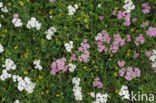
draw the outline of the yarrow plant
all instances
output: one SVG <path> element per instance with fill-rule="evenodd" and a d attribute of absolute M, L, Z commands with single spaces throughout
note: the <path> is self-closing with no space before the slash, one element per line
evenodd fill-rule
<path fill-rule="evenodd" d="M 79 86 L 80 84 L 81 79 L 76 77 L 75 76 L 72 80 L 72 82 L 74 85 L 73 90 L 75 98 L 75 100 L 80 101 L 83 99 L 81 91 L 81 87 Z"/>
<path fill-rule="evenodd" d="M 47 33 L 46 38 L 47 40 L 51 40 L 51 39 L 55 32 L 56 34 L 57 31 L 55 27 L 51 27 L 46 31 L 45 32 L 46 35 Z"/>
<path fill-rule="evenodd" d="M 41 22 L 40 24 L 39 21 L 37 21 L 35 17 L 32 17 L 31 20 L 29 20 L 26 26 L 28 29 L 33 28 L 37 28 L 35 29 L 40 30 L 41 26 Z"/>
<path fill-rule="evenodd" d="M 67 51 L 67 52 L 71 52 L 71 51 L 73 47 L 73 41 L 69 41 L 69 43 L 65 43 L 64 45 Z"/>
<path fill-rule="evenodd" d="M 93 85 L 95 87 L 102 88 L 103 86 L 103 84 L 100 80 L 100 78 L 95 78 L 95 82 L 94 80 Z"/>
<path fill-rule="evenodd" d="M 40 60 L 36 60 L 32 63 L 34 64 L 36 69 L 42 70 L 42 66 L 40 64 L 41 61 Z"/>
<path fill-rule="evenodd" d="M 156 50 L 153 50 L 152 54 L 149 58 L 150 61 L 151 59 L 152 63 L 152 68 L 156 68 Z"/>
<path fill-rule="evenodd" d="M 78 5 L 76 4 L 75 3 L 74 7 L 71 5 L 68 6 L 68 14 L 70 15 L 74 15 L 74 14 L 78 8 Z"/>
<path fill-rule="evenodd" d="M 15 26 L 16 27 L 21 27 L 23 23 L 22 22 L 18 17 L 20 16 L 18 14 L 14 14 L 12 21 L 12 22 Z"/>
<path fill-rule="evenodd" d="M 120 90 L 119 93 L 120 97 L 121 95 L 123 100 L 124 99 L 130 100 L 130 94 L 128 88 L 128 86 L 127 85 L 123 85 Z"/>

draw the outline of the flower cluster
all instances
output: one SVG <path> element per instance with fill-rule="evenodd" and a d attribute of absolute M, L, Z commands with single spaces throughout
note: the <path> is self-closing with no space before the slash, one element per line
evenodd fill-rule
<path fill-rule="evenodd" d="M 127 42 L 131 42 L 131 35 L 127 34 L 126 36 L 127 40 Z"/>
<path fill-rule="evenodd" d="M 3 46 L 4 45 L 0 44 L 0 52 L 1 54 L 4 50 Z"/>
<path fill-rule="evenodd" d="M 7 13 L 8 13 L 8 10 L 6 6 L 4 7 L 3 8 L 3 4 L 4 3 L 0 2 L 0 7 L 2 12 Z"/>
<path fill-rule="evenodd" d="M 35 65 L 35 69 L 37 69 L 42 70 L 42 66 L 40 64 L 41 61 L 40 60 L 36 60 L 32 63 Z"/>
<path fill-rule="evenodd" d="M 62 70 L 65 72 L 67 71 L 68 67 L 68 65 L 65 65 L 66 59 L 66 58 L 60 58 L 62 59 L 58 59 L 51 64 L 51 72 L 49 72 L 53 75 L 56 75 L 56 73 Z"/>
<path fill-rule="evenodd" d="M 156 37 L 156 28 L 155 28 L 151 26 L 150 26 L 146 32 L 146 36 L 147 35 L 150 37 Z"/>
<path fill-rule="evenodd" d="M 18 90 L 21 91 L 25 90 L 26 91 L 29 93 L 32 93 L 34 90 L 36 83 L 31 82 L 30 79 L 31 78 L 26 77 L 23 79 L 21 79 L 23 78 L 18 75 L 13 75 L 12 78 L 13 78 L 13 82 L 18 82 Z"/>
<path fill-rule="evenodd" d="M 41 26 L 41 22 L 40 24 L 39 21 L 37 21 L 35 17 L 32 17 L 31 20 L 29 20 L 26 26 L 28 29 L 33 28 L 37 28 L 35 29 L 40 30 Z"/>
<path fill-rule="evenodd" d="M 110 44 L 110 50 L 112 50 L 112 53 L 116 53 L 119 48 L 119 46 L 123 46 L 125 44 L 125 40 L 123 40 L 120 36 L 120 34 L 115 34 L 114 36 L 114 40 L 112 44 L 111 46 Z"/>
<path fill-rule="evenodd" d="M 143 22 L 141 25 L 141 27 L 145 27 L 149 25 L 149 23 L 147 22 Z"/>
<path fill-rule="evenodd" d="M 69 65 L 68 63 L 69 70 L 70 72 L 74 72 L 76 67 L 76 65 L 70 63 Z"/>
<path fill-rule="evenodd" d="M 124 25 L 126 26 L 130 26 L 131 22 L 130 24 L 130 19 L 131 15 L 129 14 L 128 13 L 125 17 L 125 20 Z"/>
<path fill-rule="evenodd" d="M 56 28 L 52 27 L 50 27 L 46 32 L 45 30 L 46 38 L 47 40 L 51 40 L 52 35 L 57 32 Z"/>
<path fill-rule="evenodd" d="M 22 23 L 20 19 L 18 17 L 20 16 L 18 14 L 14 14 L 12 21 L 12 22 L 15 26 L 16 27 L 21 27 L 22 25 Z"/>
<path fill-rule="evenodd" d="M 89 43 L 86 43 L 89 41 L 86 39 L 84 39 L 82 43 L 81 41 L 81 45 L 78 49 L 78 51 L 82 53 L 79 57 L 78 55 L 78 59 L 81 61 L 79 62 L 88 62 L 89 60 L 89 54 L 90 54 L 88 50 L 90 47 Z"/>
<path fill-rule="evenodd" d="M 125 5 L 123 7 L 126 11 L 126 13 L 130 13 L 132 9 L 133 11 L 135 9 L 135 5 L 134 7 L 132 0 L 124 0 Z"/>
<path fill-rule="evenodd" d="M 69 41 L 69 43 L 65 43 L 64 45 L 67 51 L 67 52 L 71 52 L 71 50 L 73 47 L 73 41 Z"/>
<path fill-rule="evenodd" d="M 77 60 L 76 55 L 77 54 L 72 54 L 72 55 L 69 60 L 69 62 L 76 61 Z"/>
<path fill-rule="evenodd" d="M 57 1 L 55 0 L 50 0 L 51 3 L 55 3 Z"/>
<path fill-rule="evenodd" d="M 128 68 L 123 68 L 119 70 L 119 74 L 122 78 L 124 76 L 126 80 L 130 81 L 131 80 L 135 78 L 140 76 L 140 72 L 141 72 L 139 68 L 134 68 L 134 71 L 132 67 L 126 67 Z"/>
<path fill-rule="evenodd" d="M 68 6 L 68 14 L 70 15 L 74 15 L 74 14 L 78 8 L 78 5 L 76 4 L 75 3 L 74 7 L 71 5 Z"/>
<path fill-rule="evenodd" d="M 142 3 L 142 7 L 146 8 L 142 11 L 145 15 L 146 14 L 149 13 L 151 8 L 149 5 L 149 3 Z"/>
<path fill-rule="evenodd" d="M 15 100 L 14 103 L 22 103 L 18 100 Z"/>
<path fill-rule="evenodd" d="M 126 16 L 126 15 L 125 11 L 123 11 L 119 10 L 118 13 L 117 18 L 120 19 L 121 19 Z"/>
<path fill-rule="evenodd" d="M 97 92 L 95 96 L 95 92 L 91 92 L 90 94 L 92 98 L 95 98 L 96 96 L 96 101 L 92 101 L 92 103 L 106 103 L 107 102 L 108 94 L 106 93 L 104 94 L 98 93 Z"/>
<path fill-rule="evenodd" d="M 136 40 L 134 42 L 136 46 L 140 46 L 139 45 L 144 43 L 144 38 L 142 34 L 140 34 L 137 38 L 136 36 Z"/>
<path fill-rule="evenodd" d="M 125 65 L 125 61 L 117 61 L 117 63 L 120 68 L 124 66 Z"/>
<path fill-rule="evenodd" d="M 94 80 L 93 85 L 95 87 L 102 88 L 103 86 L 103 84 L 100 80 L 100 78 L 95 78 L 95 82 Z"/>
<path fill-rule="evenodd" d="M 81 87 L 79 86 L 81 79 L 76 77 L 75 76 L 72 80 L 72 82 L 74 85 L 73 90 L 75 98 L 75 100 L 79 101 L 83 100 L 82 99 Z"/>
<path fill-rule="evenodd" d="M 102 30 L 100 34 L 99 32 L 98 34 L 95 38 L 95 39 L 97 42 L 96 41 L 97 47 L 99 52 L 104 52 L 102 51 L 107 52 L 108 50 L 108 49 L 104 44 L 103 46 L 103 42 L 106 43 L 110 43 L 111 38 L 109 36 L 107 32 L 108 31 Z"/>
<path fill-rule="evenodd" d="M 140 54 L 138 52 L 134 51 L 134 53 L 133 58 L 136 59 Z"/>
<path fill-rule="evenodd" d="M 128 91 L 128 86 L 124 85 L 123 85 L 120 90 L 119 93 L 120 96 L 122 96 L 122 99 L 128 99 L 129 101 L 130 97 L 129 90 Z"/>
<path fill-rule="evenodd" d="M 150 60 L 152 61 L 152 68 L 156 68 L 156 50 L 153 50 L 152 54 L 149 59 Z"/>

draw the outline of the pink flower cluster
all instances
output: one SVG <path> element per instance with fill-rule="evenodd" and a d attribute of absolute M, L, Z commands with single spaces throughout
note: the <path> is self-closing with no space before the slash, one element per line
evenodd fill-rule
<path fill-rule="evenodd" d="M 150 51 L 146 51 L 146 53 L 145 53 L 148 58 L 152 53 L 151 51 Z"/>
<path fill-rule="evenodd" d="M 143 22 L 141 25 L 141 27 L 145 27 L 149 25 L 149 23 L 147 22 Z"/>
<path fill-rule="evenodd" d="M 136 59 L 140 54 L 135 51 L 134 52 L 133 58 Z"/>
<path fill-rule="evenodd" d="M 102 88 L 103 86 L 103 84 L 100 80 L 100 78 L 95 78 L 95 82 L 94 80 L 93 85 L 95 87 Z"/>
<path fill-rule="evenodd" d="M 125 11 L 123 11 L 119 10 L 118 13 L 117 18 L 120 19 L 121 19 L 126 16 L 126 15 Z"/>
<path fill-rule="evenodd" d="M 131 42 L 131 35 L 127 34 L 126 39 L 127 37 L 127 42 Z"/>
<path fill-rule="evenodd" d="M 104 16 L 99 16 L 99 19 L 102 20 L 104 19 Z"/>
<path fill-rule="evenodd" d="M 53 75 L 56 75 L 56 73 L 62 70 L 65 72 L 67 71 L 68 67 L 69 66 L 65 65 L 66 59 L 64 58 L 60 58 L 62 59 L 58 59 L 51 64 L 51 72 L 49 72 Z"/>
<path fill-rule="evenodd" d="M 156 37 L 156 28 L 155 28 L 151 26 L 150 26 L 146 32 L 146 36 L 147 35 L 151 37 Z"/>
<path fill-rule="evenodd" d="M 96 43 L 98 47 L 98 51 L 100 52 L 104 52 L 102 51 L 107 52 L 108 50 L 108 49 L 104 44 L 103 46 L 103 42 L 108 43 L 110 43 L 111 38 L 109 36 L 107 32 L 108 31 L 102 30 L 101 33 L 98 34 L 96 38 L 96 40 L 98 40 Z M 100 34 L 100 35 L 99 36 L 99 34 Z"/>
<path fill-rule="evenodd" d="M 136 46 L 140 46 L 139 45 L 144 43 L 144 38 L 142 34 L 140 34 L 137 38 L 136 36 L 136 40 L 134 42 Z"/>
<path fill-rule="evenodd" d="M 132 21 L 135 23 L 137 20 L 137 18 L 132 18 Z"/>
<path fill-rule="evenodd" d="M 79 62 L 88 62 L 89 60 L 89 54 L 90 54 L 88 50 L 86 50 L 90 48 L 90 46 L 88 42 L 87 44 L 88 40 L 86 39 L 84 39 L 82 43 L 81 41 L 81 45 L 78 49 L 79 52 L 83 52 L 82 53 L 79 57 L 78 55 L 78 59 L 81 61 Z"/>
<path fill-rule="evenodd" d="M 114 40 L 112 45 L 110 46 L 110 50 L 112 50 L 112 53 L 116 53 L 119 47 L 119 46 L 123 46 L 125 44 L 125 40 L 122 39 L 119 34 L 115 34 L 114 36 Z"/>
<path fill-rule="evenodd" d="M 50 0 L 51 3 L 55 3 L 57 1 L 55 0 Z"/>
<path fill-rule="evenodd" d="M 149 3 L 143 3 L 142 6 L 146 8 L 142 11 L 144 14 L 145 14 L 149 13 L 151 8 L 149 5 Z"/>
<path fill-rule="evenodd" d="M 129 81 L 135 78 L 140 76 L 141 72 L 139 68 L 134 68 L 134 71 L 132 67 L 126 67 L 128 68 L 123 68 L 119 70 L 119 74 L 120 76 L 125 78 L 125 79 Z"/>
<path fill-rule="evenodd" d="M 120 68 L 124 66 L 125 64 L 125 62 L 123 61 L 117 61 L 117 63 Z"/>
<path fill-rule="evenodd" d="M 130 24 L 130 14 L 128 14 L 125 16 L 125 20 L 124 25 L 129 26 L 130 26 L 131 22 Z"/>
<path fill-rule="evenodd" d="M 76 55 L 77 54 L 72 54 L 72 55 L 69 60 L 69 62 L 76 61 L 77 60 Z"/>

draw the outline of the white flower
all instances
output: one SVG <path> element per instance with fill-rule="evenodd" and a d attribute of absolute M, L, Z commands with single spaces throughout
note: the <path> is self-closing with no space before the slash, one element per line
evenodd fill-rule
<path fill-rule="evenodd" d="M 125 5 L 123 7 L 126 11 L 126 13 L 130 13 L 132 9 L 133 11 L 135 8 L 135 6 L 134 6 L 132 1 L 130 0 L 126 0 L 124 1 Z"/>
<path fill-rule="evenodd" d="M 100 37 L 103 35 L 100 33 L 99 32 L 95 38 L 96 41 L 100 40 Z"/>
<path fill-rule="evenodd" d="M 129 101 L 130 97 L 130 96 L 128 88 L 126 85 L 123 85 L 119 92 L 119 95 L 122 96 L 122 99 L 128 99 Z"/>
<path fill-rule="evenodd" d="M 2 65 L 5 69 L 6 67 L 6 70 L 15 70 L 16 69 L 16 65 L 14 63 L 11 59 L 7 59 L 6 58 L 5 63 L 6 64 Z"/>
<path fill-rule="evenodd" d="M 65 43 L 64 45 L 67 51 L 67 52 L 71 52 L 71 50 L 73 47 L 73 41 L 68 42 L 70 43 Z"/>
<path fill-rule="evenodd" d="M 4 15 L 1 15 L 1 18 L 4 18 Z"/>
<path fill-rule="evenodd" d="M 56 28 L 52 27 L 51 27 L 46 31 L 45 32 L 46 35 L 47 33 L 46 38 L 47 40 L 51 40 L 52 35 L 57 32 Z"/>
<path fill-rule="evenodd" d="M 74 72 L 76 67 L 76 65 L 72 64 L 70 64 L 68 65 L 69 69 L 70 72 Z"/>
<path fill-rule="evenodd" d="M 95 98 L 95 92 L 91 92 L 90 95 L 92 98 Z"/>
<path fill-rule="evenodd" d="M 2 27 L 1 23 L 0 25 L 0 29 Z"/>
<path fill-rule="evenodd" d="M 41 61 L 39 60 L 35 60 L 33 64 L 34 64 L 36 69 L 42 70 L 42 66 L 40 64 Z"/>
<path fill-rule="evenodd" d="M 3 7 L 3 3 L 1 1 L 0 3 L 0 8 L 2 8 Z"/>
<path fill-rule="evenodd" d="M 12 22 L 15 26 L 16 27 L 21 27 L 22 25 L 22 23 L 20 19 L 18 18 L 14 18 L 13 17 Z"/>
<path fill-rule="evenodd" d="M 100 8 L 102 4 L 98 4 L 99 9 Z"/>
<path fill-rule="evenodd" d="M 22 103 L 18 100 L 15 100 L 14 103 Z"/>
<path fill-rule="evenodd" d="M 5 13 L 8 13 L 8 10 L 6 6 L 2 8 L 1 7 L 1 11 Z"/>
<path fill-rule="evenodd" d="M 74 7 L 71 5 L 68 6 L 68 14 L 71 15 L 75 15 L 73 14 L 77 11 L 75 10 L 78 9 L 78 5 L 76 4 L 75 3 Z"/>
<path fill-rule="evenodd" d="M 79 84 L 80 80 L 80 78 L 75 77 L 72 79 L 72 83 L 76 85 L 73 87 L 74 97 L 75 95 L 75 100 L 79 101 L 83 99 L 82 98 L 81 87 L 79 87 L 80 82 Z"/>
<path fill-rule="evenodd" d="M 32 17 L 31 20 L 29 20 L 26 26 L 28 29 L 33 28 L 37 28 L 35 29 L 40 30 L 41 26 L 41 22 L 40 24 L 39 21 L 37 21 L 35 17 Z"/>
<path fill-rule="evenodd" d="M 93 96 L 91 97 L 95 98 L 96 97 L 96 101 L 92 101 L 92 103 L 106 103 L 107 101 L 108 94 L 106 93 L 104 94 L 98 93 L 97 92 L 95 97 L 95 93 L 93 91 L 92 94 Z"/>
<path fill-rule="evenodd" d="M 1 54 L 4 50 L 3 46 L 4 45 L 0 44 L 0 52 Z M 1 25 L 1 24 L 0 23 L 0 25 Z"/>

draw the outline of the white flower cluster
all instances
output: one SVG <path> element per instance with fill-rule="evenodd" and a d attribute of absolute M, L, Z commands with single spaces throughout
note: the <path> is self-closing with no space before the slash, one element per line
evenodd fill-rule
<path fill-rule="evenodd" d="M 33 28 L 37 28 L 35 29 L 40 30 L 41 26 L 41 22 L 40 24 L 39 21 L 37 21 L 35 17 L 32 17 L 31 20 L 29 20 L 26 26 L 28 29 Z"/>
<path fill-rule="evenodd" d="M 4 3 L 0 2 L 0 7 L 2 12 L 7 13 L 8 13 L 8 10 L 6 6 L 4 7 L 3 8 L 3 4 Z"/>
<path fill-rule="evenodd" d="M 78 8 L 78 5 L 76 4 L 75 3 L 74 7 L 71 5 L 68 6 L 68 14 L 70 15 L 74 15 L 74 14 Z"/>
<path fill-rule="evenodd" d="M 8 72 L 8 71 L 13 70 L 17 69 L 16 68 L 16 65 L 14 63 L 11 59 L 6 59 L 5 62 L 4 66 L 3 64 L 2 67 L 6 68 L 2 70 L 2 75 L 0 77 L 1 80 L 4 81 L 9 78 L 11 78 L 12 75 L 9 73 Z"/>
<path fill-rule="evenodd" d="M 3 46 L 4 45 L 0 44 L 0 52 L 1 54 L 4 50 Z"/>
<path fill-rule="evenodd" d="M 56 28 L 52 27 L 51 27 L 46 31 L 45 32 L 46 35 L 47 33 L 46 38 L 47 40 L 51 40 L 52 35 L 57 32 Z"/>
<path fill-rule="evenodd" d="M 149 59 L 150 60 L 152 61 L 152 68 L 156 68 L 156 50 L 153 50 L 152 54 Z"/>
<path fill-rule="evenodd" d="M 79 101 L 82 100 L 82 99 L 81 87 L 79 87 L 79 86 L 81 79 L 76 77 L 75 76 L 72 80 L 72 83 L 75 84 L 73 90 L 75 98 L 75 100 Z"/>
<path fill-rule="evenodd" d="M 68 64 L 69 70 L 70 72 L 74 72 L 76 67 L 76 65 L 72 64 Z"/>
<path fill-rule="evenodd" d="M 32 63 L 34 64 L 36 69 L 42 70 L 42 66 L 40 64 L 41 61 L 40 60 L 36 60 Z"/>
<path fill-rule="evenodd" d="M 124 1 L 125 5 L 123 7 L 126 11 L 126 13 L 130 13 L 132 9 L 133 11 L 135 9 L 135 5 L 134 7 L 132 0 L 126 0 Z"/>
<path fill-rule="evenodd" d="M 22 103 L 18 100 L 15 100 L 14 103 Z"/>
<path fill-rule="evenodd" d="M 67 52 L 71 52 L 71 50 L 73 47 L 73 41 L 69 41 L 69 43 L 65 43 L 64 45 L 67 51 Z"/>
<path fill-rule="evenodd" d="M 21 27 L 22 26 L 22 22 L 21 19 L 17 18 L 19 17 L 15 17 L 12 19 L 12 23 L 16 26 L 14 27 Z"/>
<path fill-rule="evenodd" d="M 2 27 L 1 23 L 0 25 L 0 29 Z"/>
<path fill-rule="evenodd" d="M 90 94 L 92 98 L 95 98 L 96 96 L 96 101 L 91 102 L 94 103 L 106 103 L 107 101 L 108 94 L 106 93 L 104 94 L 98 93 L 97 92 L 95 96 L 95 92 L 91 92 Z"/>
<path fill-rule="evenodd" d="M 102 37 L 102 34 L 100 33 L 99 32 L 95 38 L 96 41 L 100 40 L 100 37 Z"/>
<path fill-rule="evenodd" d="M 23 78 L 18 75 L 13 75 L 12 78 L 13 78 L 13 82 L 18 82 L 18 90 L 21 91 L 25 90 L 26 91 L 29 93 L 31 93 L 35 90 L 33 90 L 35 87 L 36 83 L 32 83 L 30 80 L 30 78 L 26 77 L 23 79 L 21 79 Z"/>
<path fill-rule="evenodd" d="M 122 96 L 122 99 L 128 99 L 129 101 L 130 97 L 130 96 L 128 88 L 126 85 L 123 85 L 119 92 L 119 95 Z"/>

